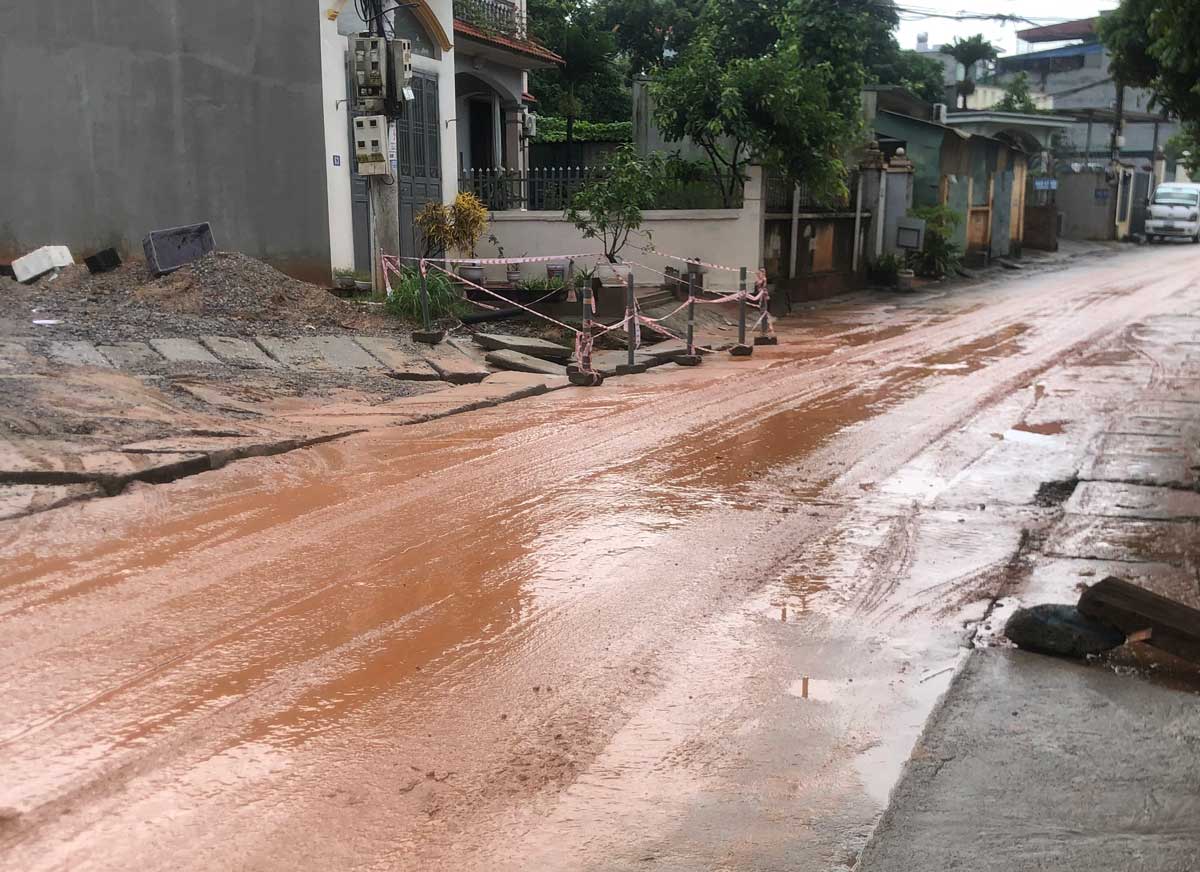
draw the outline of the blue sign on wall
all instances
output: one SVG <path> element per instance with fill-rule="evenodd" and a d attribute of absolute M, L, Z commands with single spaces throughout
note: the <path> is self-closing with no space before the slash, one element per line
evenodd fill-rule
<path fill-rule="evenodd" d="M 1034 190 L 1057 190 L 1058 186 L 1058 181 L 1054 178 L 1034 178 Z"/>
<path fill-rule="evenodd" d="M 1110 195 L 1110 190 L 1107 188 L 1096 188 L 1094 194 L 1095 200 L 1107 200 Z"/>

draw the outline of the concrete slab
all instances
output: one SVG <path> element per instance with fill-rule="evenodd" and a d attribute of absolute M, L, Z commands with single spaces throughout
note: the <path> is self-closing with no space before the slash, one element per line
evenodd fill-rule
<path fill-rule="evenodd" d="M 509 350 L 531 356 L 564 363 L 571 357 L 573 349 L 538 338 L 504 334 L 478 333 L 473 336 L 473 341 L 485 349 L 492 351 Z"/>
<path fill-rule="evenodd" d="M 105 495 L 100 485 L 89 483 L 79 484 L 49 485 L 18 484 L 14 485 L 0 484 L 0 520 L 8 519 L 60 507 L 72 502 Z"/>
<path fill-rule="evenodd" d="M 72 366 L 83 366 L 111 368 L 111 364 L 96 348 L 93 344 L 85 341 L 55 341 L 49 343 L 48 350 L 50 357 L 60 363 Z"/>
<path fill-rule="evenodd" d="M 355 341 L 351 336 L 318 336 L 313 338 L 316 346 L 325 360 L 332 368 L 342 370 L 369 369 L 383 369 L 382 364 Z"/>
<path fill-rule="evenodd" d="M 1198 852 L 1196 784 L 1200 783 L 1200 710 L 1192 695 L 1157 686 L 1139 677 L 1019 651 L 988 649 L 973 651 L 922 735 L 891 798 L 891 802 L 856 867 L 861 872 L 922 872 L 934 869 L 969 869 L 973 872 L 1009 872 L 1026 869 L 1080 870 L 1131 869 L 1152 872 L 1195 868 Z"/>
<path fill-rule="evenodd" d="M 209 335 L 200 337 L 200 342 L 219 359 L 228 364 L 246 369 L 262 368 L 267 369 L 279 368 L 280 364 L 252 342 L 239 338 Z"/>
<path fill-rule="evenodd" d="M 405 350 L 396 339 L 385 337 L 355 336 L 354 340 L 384 366 L 390 376 L 399 380 L 422 381 L 438 380 L 440 377 L 427 362 L 415 353 Z"/>
<path fill-rule="evenodd" d="M 502 369 L 547 375 L 567 375 L 565 366 L 555 363 L 527 354 L 509 349 L 502 349 L 488 352 L 486 356 L 487 363 Z"/>
<path fill-rule="evenodd" d="M 314 337 L 304 337 L 282 338 L 263 336 L 255 336 L 255 343 L 272 358 L 289 367 L 306 368 L 323 368 L 328 365 L 319 345 L 314 341 Z"/>
<path fill-rule="evenodd" d="M 456 384 L 467 384 L 480 382 L 492 372 L 455 349 L 443 344 L 432 348 L 422 354 L 423 359 L 434 369 L 443 380 Z"/>
<path fill-rule="evenodd" d="M 170 363 L 198 363 L 219 365 L 220 361 L 198 342 L 192 339 L 184 338 L 161 338 L 150 340 L 150 346 Z"/>
<path fill-rule="evenodd" d="M 1087 481 L 1079 484 L 1064 507 L 1067 513 L 1152 520 L 1200 521 L 1200 492 L 1108 482 Z"/>
<path fill-rule="evenodd" d="M 163 363 L 163 358 L 144 342 L 120 342 L 109 345 L 97 345 L 97 349 L 102 354 L 117 368 L 129 370 L 143 370 L 151 366 Z"/>

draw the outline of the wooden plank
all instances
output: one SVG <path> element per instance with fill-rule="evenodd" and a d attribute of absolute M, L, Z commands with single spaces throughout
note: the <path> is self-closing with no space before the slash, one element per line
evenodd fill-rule
<path fill-rule="evenodd" d="M 1114 577 L 1108 577 L 1089 588 L 1081 595 L 1078 605 L 1080 612 L 1092 618 L 1111 624 L 1129 635 L 1146 630 L 1150 631 L 1146 643 L 1181 658 L 1200 664 L 1200 611 Z"/>

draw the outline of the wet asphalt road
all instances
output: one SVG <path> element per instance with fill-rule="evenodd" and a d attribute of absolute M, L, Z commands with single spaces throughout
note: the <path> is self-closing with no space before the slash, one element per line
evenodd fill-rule
<path fill-rule="evenodd" d="M 1171 245 L 980 287 L 903 296 L 863 295 L 806 309 L 781 324 L 781 344 L 743 360 L 712 358 L 695 370 L 671 368 L 412 427 L 396 428 L 0 524 L 0 867 L 16 869 L 837 869 L 852 865 L 960 651 L 1021 558 L 1022 532 L 1047 512 L 1032 499 L 1040 483 L 1068 477 L 1094 418 L 1154 376 L 1147 359 L 1090 382 L 1063 374 L 1126 347 L 1144 319 L 1198 312 L 1200 248 Z"/>

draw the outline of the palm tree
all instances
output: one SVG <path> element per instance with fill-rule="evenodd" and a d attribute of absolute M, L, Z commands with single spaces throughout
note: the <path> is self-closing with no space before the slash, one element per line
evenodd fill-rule
<path fill-rule="evenodd" d="M 965 109 L 967 96 L 974 91 L 975 84 L 974 79 L 976 65 L 982 61 L 995 61 L 998 56 L 998 49 L 980 33 L 966 39 L 957 39 L 944 49 L 964 66 L 964 81 L 958 84 L 957 90 L 962 103 L 961 108 Z"/>

